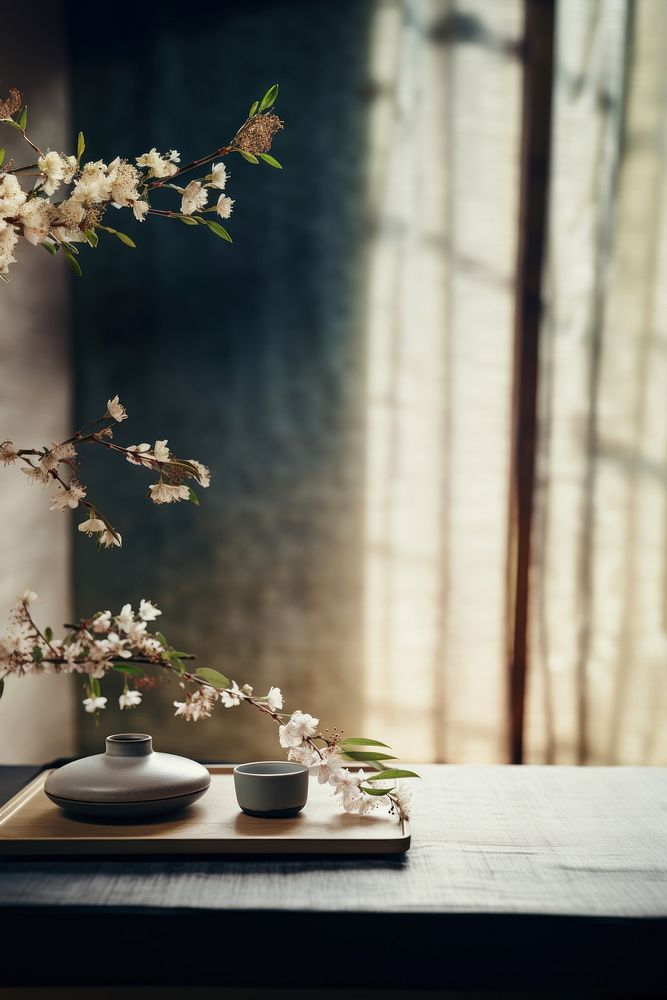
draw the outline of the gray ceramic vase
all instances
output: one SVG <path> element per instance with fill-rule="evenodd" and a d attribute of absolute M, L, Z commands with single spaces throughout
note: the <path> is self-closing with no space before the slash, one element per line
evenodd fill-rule
<path fill-rule="evenodd" d="M 200 798 L 210 787 L 210 774 L 205 767 L 184 757 L 153 751 L 150 735 L 130 733 L 107 736 L 105 753 L 77 760 L 51 772 L 45 784 L 45 792 L 54 803 L 71 813 L 108 819 L 143 819 L 183 808 Z"/>

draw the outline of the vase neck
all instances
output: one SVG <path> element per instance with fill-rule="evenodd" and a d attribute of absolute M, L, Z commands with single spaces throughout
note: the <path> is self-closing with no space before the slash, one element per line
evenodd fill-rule
<path fill-rule="evenodd" d="M 150 735 L 134 733 L 112 735 L 106 738 L 106 753 L 108 756 L 121 757 L 141 757 L 150 755 L 153 751 L 152 744 L 152 739 Z"/>

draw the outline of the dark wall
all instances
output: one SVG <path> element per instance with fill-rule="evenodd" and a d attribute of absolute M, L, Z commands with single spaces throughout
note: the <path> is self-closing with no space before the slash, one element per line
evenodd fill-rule
<path fill-rule="evenodd" d="M 197 9 L 150 7 L 133 31 L 100 31 L 75 12 L 69 22 L 74 129 L 86 132 L 86 158 L 106 160 L 177 147 L 184 162 L 218 147 L 233 134 L 252 100 L 276 80 L 282 89 L 276 111 L 287 121 L 273 148 L 285 171 L 230 158 L 228 193 L 237 201 L 229 226 L 233 247 L 208 232 L 156 217 L 141 225 L 113 208 L 108 223 L 129 233 L 139 246 L 135 251 L 104 235 L 97 252 L 82 250 L 83 279 L 73 279 L 77 427 L 100 414 L 109 395 L 119 392 L 131 418 L 116 429 L 120 444 L 167 438 L 174 453 L 208 463 L 215 477 L 198 510 L 190 504 L 156 507 L 145 498 L 150 475 L 106 454 L 84 454 L 82 476 L 92 497 L 124 534 L 123 551 L 97 553 L 94 543 L 78 534 L 74 541 L 75 605 L 80 614 L 149 596 L 165 611 L 160 625 L 170 639 L 241 681 L 282 686 L 292 706 L 323 714 L 338 705 L 332 724 L 354 726 L 359 645 L 363 347 L 358 314 L 357 278 L 363 234 L 366 81 L 371 5 L 352 0 L 319 2 L 246 2 Z M 95 749 L 108 729 L 147 729 L 160 735 L 161 745 L 213 758 L 275 753 L 275 735 L 268 723 L 235 713 L 195 726 L 170 718 L 177 689 L 164 686 L 131 715 L 106 712 L 102 728 L 83 719 L 82 749 Z"/>

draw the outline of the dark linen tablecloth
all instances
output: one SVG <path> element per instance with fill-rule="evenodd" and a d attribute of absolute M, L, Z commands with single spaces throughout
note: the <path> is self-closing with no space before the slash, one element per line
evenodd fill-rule
<path fill-rule="evenodd" d="M 667 769 L 476 766 L 424 766 L 415 788 L 411 850 L 404 858 L 179 861 L 0 860 L 0 916 L 6 957 L 25 935 L 46 944 L 45 962 L 21 973 L 2 962 L 2 982 L 25 985 L 53 982 L 73 984 L 91 982 L 265 986 L 357 986 L 468 989 L 606 989 L 629 995 L 665 988 L 664 957 L 667 952 Z M 31 771 L 2 768 L 0 786 L 26 781 Z M 239 957 L 225 962 L 226 949 Z M 91 951 L 83 941 L 101 942 Z"/>

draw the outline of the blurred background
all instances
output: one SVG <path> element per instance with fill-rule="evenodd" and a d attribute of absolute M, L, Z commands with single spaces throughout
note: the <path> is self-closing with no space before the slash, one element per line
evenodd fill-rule
<path fill-rule="evenodd" d="M 667 764 L 666 498 L 667 267 L 667 5 L 661 0 L 227 0 L 195 15 L 167 2 L 130 25 L 93 22 L 77 5 L 52 4 L 6 11 L 0 43 L 0 91 L 21 88 L 41 144 L 70 151 L 80 128 L 87 137 L 86 159 L 133 158 L 151 147 L 180 150 L 183 162 L 221 146 L 272 82 L 281 84 L 277 111 L 287 124 L 273 145 L 284 171 L 230 161 L 233 245 L 162 218 L 123 224 L 139 249 L 106 240 L 95 253 L 82 251 L 83 279 L 29 245 L 0 292 L 0 436 L 28 446 L 61 439 L 99 415 L 116 392 L 130 413 L 116 434 L 122 444 L 166 438 L 175 454 L 192 455 L 211 467 L 214 478 L 201 503 L 156 507 L 145 498 L 149 475 L 105 454 L 83 455 L 81 477 L 124 536 L 123 550 L 101 553 L 12 468 L 0 471 L 1 613 L 27 585 L 41 594 L 35 610 L 44 625 L 150 597 L 164 611 L 159 625 L 175 645 L 260 691 L 280 685 L 290 706 L 319 715 L 323 725 L 390 741 L 404 759 L 467 762 Z M 237 709 L 193 725 L 171 717 L 178 688 L 162 683 L 132 714 L 106 709 L 100 726 L 83 713 L 77 683 L 47 676 L 12 682 L 0 704 L 0 760 L 38 763 L 56 755 L 98 751 L 109 731 L 151 731 L 159 748 L 210 760 L 274 757 L 275 729 Z"/>

